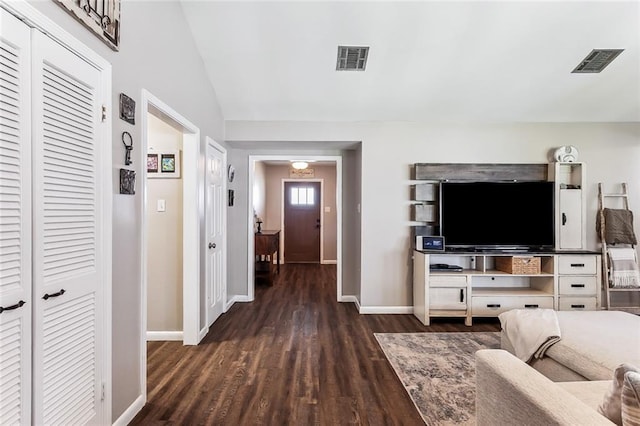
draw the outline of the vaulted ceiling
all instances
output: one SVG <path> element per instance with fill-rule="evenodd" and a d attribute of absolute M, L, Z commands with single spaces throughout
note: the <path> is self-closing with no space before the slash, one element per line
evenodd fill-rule
<path fill-rule="evenodd" d="M 390 1 L 282 2 L 260 1 L 182 1 L 183 9 L 219 100 L 226 120 L 364 121 L 448 121 L 533 122 L 640 122 L 640 2 L 588 1 L 421 1 L 408 2 Z M 337 45 L 370 46 L 366 71 L 336 71 Z M 570 72 L 594 49 L 625 49 L 603 72 L 595 74 L 574 74 Z"/>

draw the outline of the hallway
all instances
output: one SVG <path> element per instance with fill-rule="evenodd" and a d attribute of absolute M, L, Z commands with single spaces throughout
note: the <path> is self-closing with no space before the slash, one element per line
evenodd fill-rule
<path fill-rule="evenodd" d="M 284 424 L 306 425 L 311 424 L 422 424 L 422 420 L 375 340 L 373 332 L 388 332 L 498 331 L 497 322 L 479 322 L 472 327 L 466 327 L 460 322 L 449 323 L 442 320 L 426 328 L 411 315 L 360 315 L 353 304 L 336 302 L 335 265 L 284 264 L 273 286 L 256 285 L 256 301 L 249 303 L 237 303 L 213 325 L 211 330 L 199 346 L 182 346 L 181 342 L 148 342 L 148 402 L 131 424 L 226 424 L 230 425 L 261 424 L 277 425 Z"/>

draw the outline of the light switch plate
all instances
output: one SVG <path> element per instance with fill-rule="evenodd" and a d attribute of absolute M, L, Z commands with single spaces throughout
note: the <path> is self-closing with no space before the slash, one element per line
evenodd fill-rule
<path fill-rule="evenodd" d="M 166 210 L 166 205 L 165 200 L 161 199 L 157 200 L 157 212 L 165 212 Z"/>

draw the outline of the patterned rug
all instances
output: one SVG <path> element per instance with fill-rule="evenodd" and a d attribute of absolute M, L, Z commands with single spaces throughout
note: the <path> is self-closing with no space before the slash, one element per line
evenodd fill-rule
<path fill-rule="evenodd" d="M 376 333 L 375 336 L 382 349 L 427 425 L 475 425 L 475 352 L 480 349 L 500 348 L 500 332 L 458 332 L 456 333 Z"/>

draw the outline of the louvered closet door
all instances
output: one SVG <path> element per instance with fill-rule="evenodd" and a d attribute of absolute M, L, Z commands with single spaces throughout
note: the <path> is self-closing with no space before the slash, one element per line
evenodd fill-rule
<path fill-rule="evenodd" d="M 34 424 L 80 425 L 100 422 L 102 417 L 101 388 L 101 367 L 104 348 L 102 324 L 104 283 L 104 255 L 100 251 L 104 238 L 99 175 L 98 140 L 101 112 L 100 73 L 90 65 L 34 29 L 32 33 L 33 121 L 34 195 L 33 199 L 34 267 Z"/>
<path fill-rule="evenodd" d="M 0 305 L 2 309 L 0 316 L 0 425 L 29 424 L 31 407 L 31 235 L 30 187 L 31 183 L 29 102 L 30 98 L 30 30 L 21 22 L 0 8 Z"/>

